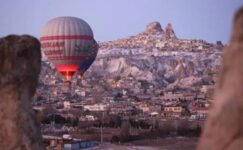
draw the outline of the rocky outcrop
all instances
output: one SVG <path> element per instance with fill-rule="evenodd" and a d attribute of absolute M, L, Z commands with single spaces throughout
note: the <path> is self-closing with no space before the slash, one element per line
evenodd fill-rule
<path fill-rule="evenodd" d="M 214 105 L 210 113 L 207 121 L 197 150 L 238 150 L 242 149 L 243 145 L 243 121 L 242 117 L 243 107 L 243 70 L 242 66 L 243 62 L 243 27 L 243 7 L 238 12 L 235 17 L 233 28 L 233 32 L 231 40 L 229 47 L 225 51 L 223 58 L 223 66 L 218 85 L 216 90 L 215 99 Z"/>
<path fill-rule="evenodd" d="M 165 35 L 167 39 L 177 39 L 176 35 L 173 28 L 171 23 L 168 23 L 165 29 Z"/>
<path fill-rule="evenodd" d="M 159 33 L 163 33 L 163 28 L 162 30 L 161 26 L 159 22 L 153 22 L 149 23 L 146 27 L 146 28 L 145 32 L 148 33 L 152 34 Z"/>
<path fill-rule="evenodd" d="M 39 127 L 36 120 L 34 112 L 32 109 L 31 100 L 35 92 L 38 80 L 38 76 L 40 71 L 41 57 L 40 48 L 40 44 L 37 39 L 27 35 L 21 36 L 11 35 L 0 39 L 0 106 L 0 149 L 7 150 L 43 150 L 42 138 Z"/>

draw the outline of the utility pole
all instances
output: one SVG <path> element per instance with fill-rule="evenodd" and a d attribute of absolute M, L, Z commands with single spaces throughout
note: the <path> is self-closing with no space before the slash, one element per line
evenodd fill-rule
<path fill-rule="evenodd" d="M 101 139 L 100 140 L 102 144 L 103 142 L 103 130 L 104 116 L 104 111 L 102 111 L 102 118 L 101 129 L 101 133 L 100 137 Z"/>

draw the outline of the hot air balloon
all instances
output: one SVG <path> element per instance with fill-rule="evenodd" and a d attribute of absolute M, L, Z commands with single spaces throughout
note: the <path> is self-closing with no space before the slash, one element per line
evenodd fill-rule
<path fill-rule="evenodd" d="M 94 39 L 92 30 L 88 24 L 84 20 L 74 17 L 57 17 L 47 22 L 42 31 L 40 39 L 42 52 L 46 55 L 49 61 L 53 63 L 57 70 L 65 77 L 66 81 L 70 81 L 75 72 L 80 68 L 80 64 L 89 58 L 89 54 L 94 51 L 92 47 L 94 44 Z"/>
<path fill-rule="evenodd" d="M 93 63 L 97 55 L 98 51 L 98 45 L 96 41 L 94 39 L 94 42 L 91 47 L 89 52 L 86 55 L 86 59 L 80 63 L 80 66 L 78 72 L 78 78 L 81 78 L 83 75 L 90 67 Z"/>

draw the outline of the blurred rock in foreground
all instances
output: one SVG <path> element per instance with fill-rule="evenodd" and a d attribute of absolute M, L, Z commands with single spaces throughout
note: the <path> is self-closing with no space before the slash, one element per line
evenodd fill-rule
<path fill-rule="evenodd" d="M 243 58 L 243 7 L 237 13 L 234 20 L 233 31 L 231 41 L 229 47 L 225 50 L 223 58 L 223 66 L 221 74 L 215 96 L 216 100 L 207 120 L 203 134 L 197 150 L 238 150 L 242 149 L 243 145 L 243 116 L 242 118 L 243 110 Z"/>
<path fill-rule="evenodd" d="M 5 150 L 44 150 L 43 146 L 42 141 L 40 130 L 36 120 L 34 112 L 31 106 L 31 99 L 34 94 L 37 85 L 38 77 L 40 70 L 41 59 L 40 46 L 38 40 L 30 36 L 25 35 L 23 36 L 10 35 L 0 39 L 0 149 Z"/>

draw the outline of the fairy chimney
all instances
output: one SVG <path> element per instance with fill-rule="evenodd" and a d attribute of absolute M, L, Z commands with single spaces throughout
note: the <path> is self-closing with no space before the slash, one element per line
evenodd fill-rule
<path fill-rule="evenodd" d="M 168 23 L 165 29 L 165 33 L 166 39 L 177 39 L 176 35 L 173 28 L 171 23 Z"/>

